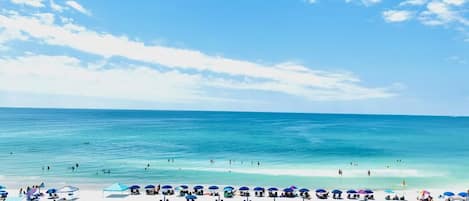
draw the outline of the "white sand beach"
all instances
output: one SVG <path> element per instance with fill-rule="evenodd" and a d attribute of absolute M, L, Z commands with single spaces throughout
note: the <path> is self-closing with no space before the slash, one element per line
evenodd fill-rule
<path fill-rule="evenodd" d="M 174 195 L 169 195 L 163 196 L 161 193 L 157 195 L 146 195 L 145 190 L 141 189 L 139 195 L 130 195 L 130 191 L 118 192 L 112 193 L 102 191 L 107 186 L 102 186 L 102 189 L 97 188 L 98 184 L 91 184 L 89 185 L 75 186 L 81 189 L 74 194 L 75 200 L 92 201 L 110 201 L 114 200 L 125 201 L 162 201 L 164 198 L 168 201 L 186 201 L 185 197 L 179 195 L 177 191 Z M 251 196 L 249 197 L 244 197 L 239 195 L 239 191 L 236 191 L 234 198 L 227 198 L 223 197 L 223 189 L 219 190 L 221 196 L 210 196 L 207 192 L 207 188 L 203 196 L 198 195 L 196 201 L 219 201 L 220 198 L 223 201 L 244 201 L 248 198 L 249 201 L 295 201 L 312 200 L 316 201 L 323 200 L 349 200 L 345 192 L 349 189 L 341 189 L 343 192 L 342 199 L 333 199 L 331 193 L 329 193 L 328 199 L 320 199 L 316 197 L 315 192 L 316 189 L 310 188 L 310 199 L 304 199 L 299 196 L 293 198 L 281 197 L 272 198 L 267 196 L 261 197 L 254 197 L 254 191 L 249 191 Z M 456 195 L 461 192 L 468 192 L 468 188 L 462 188 L 448 189 L 424 189 L 430 193 L 434 200 L 445 200 L 449 197 L 442 196 L 444 192 L 453 192 L 456 194 L 453 200 L 467 200 L 467 197 L 465 198 Z M 423 189 L 410 189 L 406 190 L 396 190 L 394 194 L 401 196 L 405 196 L 405 200 L 410 200 L 412 201 L 417 200 Z M 383 190 L 373 190 L 374 200 L 381 201 L 385 201 L 385 196 L 390 195 Z M 14 198 L 10 200 L 17 200 L 19 189 L 13 188 L 8 188 L 3 190 L 5 190 L 9 192 L 8 198 Z M 39 201 L 53 200 L 46 195 L 39 197 Z M 66 197 L 66 195 L 58 193 L 59 199 Z M 45 192 L 49 188 L 41 189 L 41 192 Z M 362 195 L 360 198 L 355 200 L 364 200 Z M 26 200 L 25 196 L 22 196 L 22 200 Z M 329 192 L 334 189 L 327 189 Z M 280 188 L 279 195 L 281 192 Z"/>

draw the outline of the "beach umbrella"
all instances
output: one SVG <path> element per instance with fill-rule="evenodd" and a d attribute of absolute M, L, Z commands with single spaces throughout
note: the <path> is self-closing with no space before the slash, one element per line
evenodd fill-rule
<path fill-rule="evenodd" d="M 456 195 L 452 192 L 444 192 L 443 195 L 446 196 L 453 196 Z"/>
<path fill-rule="evenodd" d="M 332 194 L 342 194 L 343 192 L 341 190 L 335 189 L 332 191 Z"/>
<path fill-rule="evenodd" d="M 468 197 L 468 193 L 466 192 L 461 192 L 457 194 L 460 196 L 463 197 Z"/>
<path fill-rule="evenodd" d="M 374 192 L 372 190 L 368 189 L 364 191 L 366 194 L 373 194 Z"/>
<path fill-rule="evenodd" d="M 51 194 L 52 193 L 56 193 L 57 191 L 57 189 L 53 188 L 49 189 L 46 191 L 46 193 Z"/>
<path fill-rule="evenodd" d="M 43 181 L 39 186 L 39 188 L 45 188 L 45 183 Z"/>
<path fill-rule="evenodd" d="M 392 194 L 395 193 L 393 190 L 389 189 L 385 190 L 384 192 L 388 194 Z"/>
<path fill-rule="evenodd" d="M 220 188 L 217 186 L 211 186 L 207 189 L 212 190 L 217 190 Z"/>
<path fill-rule="evenodd" d="M 0 189 L 6 189 L 6 187 L 2 185 L 0 185 Z"/>
<path fill-rule="evenodd" d="M 63 187 L 57 191 L 60 193 L 69 193 L 74 192 L 79 190 L 79 188 L 71 186 L 65 186 Z"/>
<path fill-rule="evenodd" d="M 290 188 L 296 190 L 294 189 L 299 189 L 297 187 L 292 185 L 291 187 L 290 185 Z"/>
<path fill-rule="evenodd" d="M 228 186 L 224 188 L 224 191 L 232 191 L 235 189 L 231 186 Z"/>
<path fill-rule="evenodd" d="M 150 184 L 150 185 L 145 186 L 145 189 L 154 189 L 155 187 L 155 186 Z"/>
<path fill-rule="evenodd" d="M 180 188 L 183 189 L 187 189 L 190 188 L 186 185 L 180 185 Z"/>
<path fill-rule="evenodd" d="M 242 187 L 240 187 L 239 190 L 242 191 L 247 191 L 250 189 L 248 187 L 244 186 Z"/>
<path fill-rule="evenodd" d="M 420 193 L 420 194 L 425 195 L 429 195 L 430 193 L 430 192 L 426 190 L 422 190 Z"/>
<path fill-rule="evenodd" d="M 199 190 L 205 188 L 203 186 L 199 185 L 193 187 L 195 191 L 196 190 Z"/>
<path fill-rule="evenodd" d="M 7 194 L 9 193 L 3 190 L 0 190 L 0 195 L 5 196 L 9 195 Z"/>
<path fill-rule="evenodd" d="M 120 183 L 115 183 L 110 186 L 109 186 L 102 190 L 106 191 L 117 192 L 122 192 L 128 190 L 129 188 L 128 186 Z"/>
<path fill-rule="evenodd" d="M 319 193 L 323 193 L 328 192 L 324 189 L 318 189 L 314 192 Z"/>
<path fill-rule="evenodd" d="M 303 188 L 298 191 L 302 193 L 309 192 L 309 189 Z"/>
<path fill-rule="evenodd" d="M 266 190 L 262 187 L 256 187 L 252 190 L 257 191 L 263 191 Z"/>
<path fill-rule="evenodd" d="M 166 185 L 162 186 L 162 189 L 172 189 L 172 186 L 170 185 Z"/>
<path fill-rule="evenodd" d="M 274 187 L 271 187 L 267 190 L 270 191 L 278 191 L 278 188 Z"/>
<path fill-rule="evenodd" d="M 355 194 L 359 193 L 355 190 L 351 189 L 352 190 L 349 190 L 345 193 L 351 194 Z"/>
<path fill-rule="evenodd" d="M 140 189 L 140 186 L 138 185 L 133 185 L 128 188 L 130 189 Z"/>
<path fill-rule="evenodd" d="M 184 197 L 188 200 L 192 200 L 197 199 L 197 196 L 193 195 L 187 195 Z"/>
<path fill-rule="evenodd" d="M 286 188 L 282 190 L 285 192 L 289 192 L 287 193 L 292 192 L 294 191 L 294 190 L 290 188 Z"/>

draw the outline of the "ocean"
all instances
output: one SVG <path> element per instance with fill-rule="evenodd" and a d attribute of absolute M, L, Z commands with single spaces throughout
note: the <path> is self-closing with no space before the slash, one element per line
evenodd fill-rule
<path fill-rule="evenodd" d="M 469 186 L 469 117 L 330 114 L 269 113 L 177 111 L 58 109 L 0 108 L 0 183 L 19 182 L 38 182 L 106 185 L 115 182 L 131 184 L 207 184 L 287 187 L 293 185 L 312 188 L 361 188 L 384 189 L 442 188 L 456 186 Z M 339 168 L 344 173 L 341 177 L 338 173 Z M 78 163 L 80 167 L 72 169 Z"/>

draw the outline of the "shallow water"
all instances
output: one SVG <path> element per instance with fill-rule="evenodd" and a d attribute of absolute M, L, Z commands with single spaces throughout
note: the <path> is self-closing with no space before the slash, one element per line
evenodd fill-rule
<path fill-rule="evenodd" d="M 21 109 L 1 108 L 0 113 L 0 183 L 15 180 L 33 181 L 101 183 L 106 184 L 117 181 L 132 183 L 162 183 L 215 184 L 281 186 L 297 185 L 311 187 L 376 188 L 400 188 L 404 179 L 408 188 L 431 188 L 469 185 L 469 117 L 441 117 L 419 116 L 308 114 L 211 112 L 163 111 L 37 109 Z M 79 162 L 79 167 L 74 171 L 70 168 Z M 111 174 L 104 174 L 102 169 L 110 169 Z M 343 176 L 338 176 L 338 169 L 343 169 Z M 372 176 L 366 175 L 369 169 Z"/>

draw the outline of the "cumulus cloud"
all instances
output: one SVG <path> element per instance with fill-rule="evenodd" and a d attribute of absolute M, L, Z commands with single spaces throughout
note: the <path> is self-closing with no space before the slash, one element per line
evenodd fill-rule
<path fill-rule="evenodd" d="M 426 10 L 420 13 L 419 19 L 423 24 L 428 25 L 445 25 L 451 23 L 457 23 L 461 24 L 465 26 L 469 26 L 469 20 L 462 16 L 460 12 L 456 9 L 464 3 L 464 1 L 454 0 L 448 0 L 444 1 L 435 1 L 429 2 L 426 6 Z"/>
<path fill-rule="evenodd" d="M 293 63 L 266 64 L 209 55 L 200 51 L 154 45 L 148 45 L 142 42 L 131 40 L 124 36 L 117 36 L 107 33 L 97 32 L 69 21 L 60 23 L 56 22 L 51 14 L 46 14 L 27 16 L 12 13 L 0 15 L 0 28 L 11 31 L 23 33 L 41 43 L 53 46 L 61 46 L 100 56 L 106 59 L 116 56 L 126 58 L 133 61 L 143 62 L 148 64 L 162 66 L 174 72 L 180 72 L 189 71 L 198 75 L 199 81 L 207 78 L 206 74 L 213 74 L 222 75 L 223 79 L 213 79 L 203 86 L 233 89 L 260 90 L 293 95 L 313 100 L 344 100 L 378 98 L 390 97 L 396 95 L 385 88 L 364 87 L 360 79 L 349 73 L 343 73 L 313 70 L 305 66 Z M 66 64 L 71 64 L 76 67 L 77 63 L 68 59 Z M 192 82 L 188 85 L 198 86 Z"/>
<path fill-rule="evenodd" d="M 65 4 L 66 4 L 70 7 L 81 13 L 85 14 L 86 15 L 91 15 L 91 12 L 90 11 L 86 9 L 81 5 L 78 2 L 70 0 L 68 1 L 66 1 Z"/>
<path fill-rule="evenodd" d="M 412 14 L 410 11 L 400 10 L 388 10 L 383 12 L 383 18 L 388 22 L 401 22 L 409 20 L 412 16 Z"/>

